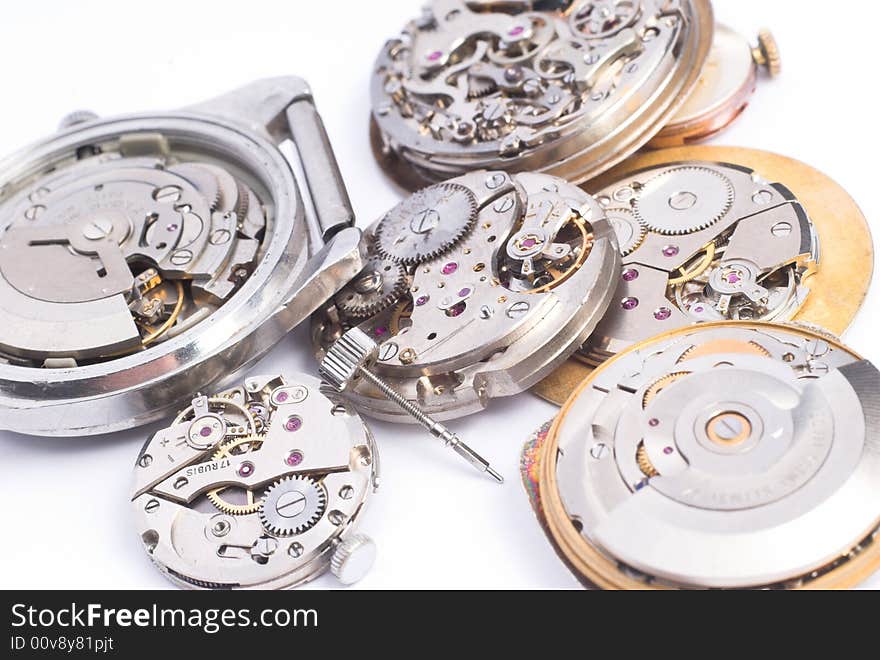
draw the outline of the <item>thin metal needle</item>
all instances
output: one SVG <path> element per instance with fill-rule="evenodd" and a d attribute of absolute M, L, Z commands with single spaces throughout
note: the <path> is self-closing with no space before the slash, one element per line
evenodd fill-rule
<path fill-rule="evenodd" d="M 399 406 L 415 419 L 434 436 L 442 440 L 446 446 L 451 448 L 480 472 L 485 473 L 500 484 L 504 483 L 503 477 L 490 466 L 489 462 L 479 455 L 442 424 L 434 420 L 418 407 L 397 392 L 380 378 L 362 366 L 358 366 L 358 371 L 360 375 L 371 383 L 378 389 L 390 400 Z"/>

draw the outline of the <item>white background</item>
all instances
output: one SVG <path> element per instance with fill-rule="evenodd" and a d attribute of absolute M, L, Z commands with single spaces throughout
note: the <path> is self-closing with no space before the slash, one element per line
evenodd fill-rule
<path fill-rule="evenodd" d="M 420 0 L 192 2 L 153 0 L 149 3 L 34 1 L 4 2 L 0 22 L 0 60 L 3 64 L 0 152 L 7 153 L 51 132 L 66 112 L 89 108 L 104 116 L 150 109 L 170 109 L 207 99 L 258 78 L 296 73 L 309 80 L 338 156 L 361 226 L 365 226 L 400 199 L 373 161 L 367 135 L 371 63 L 382 44 L 419 11 Z M 512 400 L 494 402 L 486 413 L 452 423 L 464 440 L 486 455 L 508 480 L 502 488 L 479 476 L 437 442 L 412 428 L 373 423 L 381 451 L 383 484 L 362 521 L 362 529 L 378 541 L 379 557 L 372 573 L 358 585 L 365 588 L 573 588 L 578 585 L 555 556 L 534 519 L 518 477 L 519 450 L 529 433 L 552 415 L 555 409 L 527 393 Z M 843 24 L 824 0 L 715 0 L 718 19 L 751 35 L 761 26 L 771 26 L 781 44 L 786 69 L 780 79 L 761 85 L 749 111 L 717 143 L 762 148 L 798 158 L 827 172 L 850 191 L 880 235 L 877 167 L 877 76 L 872 64 L 880 6 L 872 2 L 847 3 L 851 10 Z M 128 500 L 131 465 L 152 427 L 91 439 L 39 439 L 0 432 L 0 588 L 161 588 L 169 586 L 148 561 L 131 526 Z M 255 371 L 270 372 L 314 369 L 304 332 L 298 330 L 285 340 Z M 880 358 L 878 291 L 876 287 L 846 340 L 861 353 Z M 328 575 L 314 583 L 322 588 L 337 585 Z"/>

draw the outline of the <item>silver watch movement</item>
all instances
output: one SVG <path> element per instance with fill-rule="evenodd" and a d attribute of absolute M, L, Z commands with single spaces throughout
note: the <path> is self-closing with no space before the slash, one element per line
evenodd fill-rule
<path fill-rule="evenodd" d="M 611 303 L 621 262 L 615 234 L 599 202 L 576 186 L 546 174 L 509 175 L 499 171 L 478 171 L 426 188 L 406 198 L 365 232 L 369 255 L 365 269 L 314 316 L 313 335 L 320 354 L 349 328 L 358 327 L 379 345 L 373 370 L 404 397 L 438 419 L 450 419 L 481 410 L 491 399 L 521 393 L 562 363 L 593 330 Z M 346 394 L 363 413 L 380 418 L 401 421 L 411 419 L 368 381 L 354 382 Z"/>
<path fill-rule="evenodd" d="M 294 373 L 291 377 L 261 376 L 247 378 L 242 385 L 210 396 L 198 395 L 169 425 L 152 436 L 137 458 L 131 500 L 137 531 L 147 553 L 161 572 L 178 585 L 190 588 L 292 588 L 331 570 L 342 583 L 351 584 L 367 573 L 375 558 L 375 544 L 356 530 L 367 500 L 378 485 L 378 457 L 372 436 L 357 414 L 344 401 L 326 392 L 318 378 Z"/>
<path fill-rule="evenodd" d="M 653 138 L 679 110 L 698 80 L 712 44 L 714 20 L 709 0 L 431 0 L 420 17 L 407 24 L 399 36 L 386 42 L 372 73 L 372 127 L 374 147 L 383 165 L 409 188 L 409 180 L 440 181 L 479 168 L 550 173 L 576 183 L 589 179 L 627 157 Z"/>

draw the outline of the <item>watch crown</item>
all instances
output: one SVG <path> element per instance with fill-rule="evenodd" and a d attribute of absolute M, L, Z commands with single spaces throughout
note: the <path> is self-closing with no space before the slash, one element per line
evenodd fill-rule
<path fill-rule="evenodd" d="M 86 123 L 98 119 L 99 115 L 91 111 L 83 110 L 79 110 L 70 113 L 62 118 L 59 124 L 59 130 L 64 130 L 80 124 Z"/>
<path fill-rule="evenodd" d="M 753 50 L 753 57 L 758 66 L 764 67 L 771 77 L 777 77 L 781 72 L 781 59 L 778 44 L 772 33 L 767 29 L 761 29 L 758 35 L 758 44 Z"/>
<path fill-rule="evenodd" d="M 358 328 L 353 328 L 341 336 L 327 351 L 319 367 L 319 373 L 322 378 L 339 391 L 344 391 L 357 375 L 360 367 L 368 367 L 375 361 L 378 351 L 378 346 L 368 335 Z"/>
<path fill-rule="evenodd" d="M 354 534 L 339 544 L 332 555 L 330 567 L 332 572 L 341 583 L 348 585 L 353 584 L 363 578 L 370 570 L 375 560 L 377 551 L 375 543 L 367 536 L 363 534 Z"/>

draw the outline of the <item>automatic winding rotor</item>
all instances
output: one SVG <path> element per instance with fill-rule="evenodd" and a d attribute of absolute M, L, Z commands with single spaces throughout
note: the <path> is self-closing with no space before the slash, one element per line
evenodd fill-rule
<path fill-rule="evenodd" d="M 674 588 L 797 588 L 851 587 L 880 566 L 880 555 L 875 542 L 880 524 L 880 465 L 873 457 L 880 443 L 876 406 L 880 371 L 825 334 L 791 326 L 721 322 L 680 329 L 642 342 L 594 371 L 574 393 L 538 452 L 538 512 L 560 554 L 586 584 L 615 589 Z"/>

